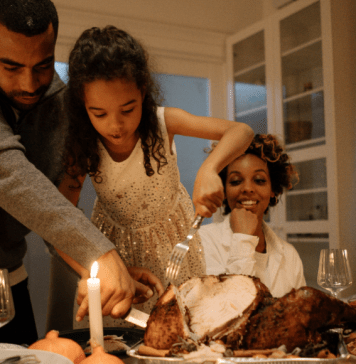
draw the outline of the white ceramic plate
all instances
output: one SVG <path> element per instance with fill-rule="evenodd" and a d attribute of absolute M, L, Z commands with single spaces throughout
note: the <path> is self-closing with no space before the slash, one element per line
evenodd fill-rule
<path fill-rule="evenodd" d="M 67 358 L 59 354 L 46 351 L 30 349 L 22 348 L 23 349 L 14 348 L 9 349 L 4 349 L 0 350 L 0 360 L 2 360 L 13 356 L 22 355 L 36 355 L 37 358 L 41 363 L 46 364 L 50 363 L 51 364 L 73 364 L 73 362 Z"/>
<path fill-rule="evenodd" d="M 24 349 L 24 347 L 20 345 L 7 343 L 0 343 L 0 349 Z"/>

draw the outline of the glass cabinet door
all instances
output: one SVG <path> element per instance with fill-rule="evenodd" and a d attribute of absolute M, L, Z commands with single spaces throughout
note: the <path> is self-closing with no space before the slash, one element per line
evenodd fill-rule
<path fill-rule="evenodd" d="M 326 140 L 325 136 L 324 89 L 322 54 L 321 12 L 319 0 L 279 20 L 280 48 L 281 87 L 282 95 L 282 115 L 283 135 L 286 148 L 299 174 L 299 181 L 292 190 L 286 192 L 284 198 L 284 235 L 287 241 L 293 244 L 302 258 L 307 285 L 319 288 L 316 281 L 318 262 L 321 249 L 329 247 L 329 229 L 328 225 L 329 213 L 328 208 Z"/>
<path fill-rule="evenodd" d="M 306 146 L 316 142 L 325 143 L 324 103 L 323 86 L 322 53 L 320 9 L 320 4 L 317 2 L 285 18 L 280 23 L 280 37 L 283 107 L 284 136 L 286 144 L 294 144 L 294 148 Z"/>
<path fill-rule="evenodd" d="M 336 248 L 341 246 L 339 230 L 339 192 L 337 170 L 339 157 L 334 155 L 337 124 L 340 120 L 335 112 L 334 71 L 337 65 L 333 61 L 335 41 L 332 30 L 333 21 L 331 16 L 332 2 L 328 0 L 300 0 L 291 3 L 273 13 L 269 16 L 234 35 L 228 38 L 227 45 L 228 67 L 229 73 L 228 118 L 244 122 L 251 126 L 256 133 L 273 133 L 284 143 L 286 150 L 299 173 L 299 182 L 292 189 L 285 192 L 277 206 L 270 209 L 270 216 L 266 219 L 278 236 L 294 245 L 302 258 L 308 285 L 317 287 L 315 268 L 318 264 L 320 250 L 327 247 Z M 350 112 L 354 109 L 350 98 L 345 104 Z M 337 84 L 339 91 L 342 86 L 340 80 Z M 341 21 L 341 13 L 334 17 Z M 342 34 L 347 34 L 345 26 Z M 346 63 L 352 69 L 352 63 Z"/>
<path fill-rule="evenodd" d="M 234 100 L 234 120 L 245 123 L 252 127 L 255 133 L 267 133 L 267 102 L 266 79 L 265 44 L 264 39 L 264 29 L 238 42 L 233 45 L 233 78 Z"/>
<path fill-rule="evenodd" d="M 293 190 L 286 193 L 286 222 L 324 220 L 328 220 L 327 191 L 327 167 L 326 158 L 320 150 L 325 144 L 324 98 L 323 83 L 321 26 L 320 3 L 318 1 L 284 18 L 279 22 L 281 79 L 283 111 L 282 116 L 283 120 L 284 140 L 288 153 L 299 161 L 295 164 L 299 172 L 300 180 Z"/>

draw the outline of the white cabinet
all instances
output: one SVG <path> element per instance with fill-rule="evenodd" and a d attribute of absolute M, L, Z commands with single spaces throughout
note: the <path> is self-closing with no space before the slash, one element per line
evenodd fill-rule
<path fill-rule="evenodd" d="M 335 129 L 338 122 L 335 111 L 336 105 L 334 70 L 335 39 L 332 28 L 339 23 L 342 29 L 342 13 L 333 15 L 333 8 L 341 3 L 334 0 L 299 0 L 277 11 L 269 17 L 228 38 L 227 43 L 227 53 L 229 88 L 228 107 L 228 117 L 232 120 L 241 121 L 250 125 L 256 133 L 269 133 L 276 134 L 284 144 L 300 174 L 300 180 L 293 190 L 286 192 L 277 206 L 272 208 L 267 220 L 277 234 L 293 244 L 299 252 L 302 258 L 308 285 L 317 287 L 316 278 L 320 248 L 349 248 L 340 237 L 339 196 L 337 168 L 339 163 L 335 152 L 343 146 L 337 143 Z M 352 9 L 356 7 L 350 0 L 342 3 Z"/>

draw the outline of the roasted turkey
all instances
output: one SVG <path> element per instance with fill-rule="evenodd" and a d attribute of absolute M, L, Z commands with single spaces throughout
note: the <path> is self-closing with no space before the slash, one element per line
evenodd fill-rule
<path fill-rule="evenodd" d="M 303 287 L 297 290 L 293 290 L 282 298 L 273 298 L 268 289 L 258 278 L 242 275 L 197 276 L 177 287 L 171 284 L 157 302 L 150 315 L 144 337 L 144 345 L 159 349 L 170 349 L 172 345 L 186 339 L 190 339 L 197 343 L 214 341 L 219 339 L 232 349 L 266 349 L 279 347 L 284 344 L 290 351 L 297 347 L 304 347 L 307 343 L 320 341 L 320 331 L 324 328 L 337 326 L 347 322 L 356 322 L 356 309 L 345 303 L 311 287 Z"/>
<path fill-rule="evenodd" d="M 190 338 L 197 342 L 204 340 L 211 340 L 222 339 L 230 341 L 238 341 L 243 336 L 247 322 L 251 314 L 257 310 L 259 306 L 263 304 L 265 299 L 273 298 L 266 286 L 261 283 L 259 279 L 241 275 L 221 275 L 219 276 L 208 276 L 192 278 L 184 283 L 178 288 L 173 285 L 170 285 L 151 311 L 144 337 L 145 345 L 160 349 L 168 349 L 181 338 L 185 339 Z"/>
<path fill-rule="evenodd" d="M 284 344 L 287 346 L 287 350 L 292 351 L 296 346 L 301 348 L 311 342 L 315 343 L 321 340 L 320 332 L 327 328 L 331 328 L 339 326 L 347 322 L 356 322 L 356 309 L 350 305 L 332 297 L 318 290 L 311 287 L 304 287 L 293 291 L 278 299 L 272 304 L 251 317 L 243 341 L 243 346 L 250 349 L 274 348 Z"/>

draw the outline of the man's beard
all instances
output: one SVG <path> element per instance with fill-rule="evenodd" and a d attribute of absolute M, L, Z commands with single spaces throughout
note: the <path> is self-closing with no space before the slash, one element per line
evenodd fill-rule
<path fill-rule="evenodd" d="M 29 92 L 16 90 L 6 93 L 0 86 L 0 93 L 6 97 L 11 106 L 21 111 L 28 111 L 32 109 L 37 105 L 39 101 L 36 102 L 31 104 L 27 104 L 21 103 L 15 100 L 15 97 L 30 97 L 39 96 L 39 95 L 43 96 L 48 89 L 50 85 L 42 85 L 33 93 L 27 93 Z"/>

